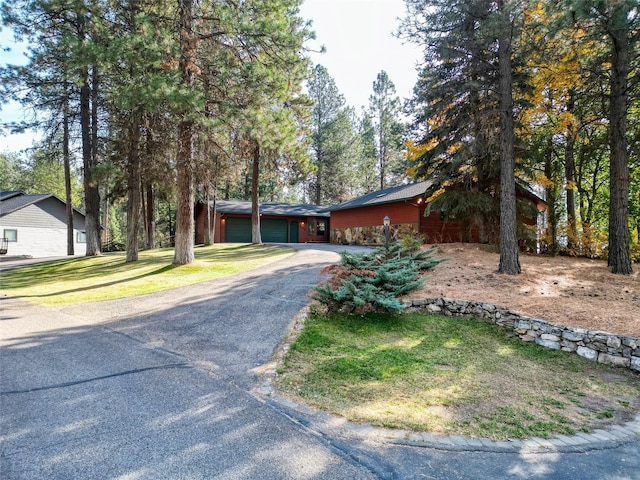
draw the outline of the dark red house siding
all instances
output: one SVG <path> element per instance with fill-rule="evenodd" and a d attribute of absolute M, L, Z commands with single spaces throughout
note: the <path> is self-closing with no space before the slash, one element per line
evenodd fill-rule
<path fill-rule="evenodd" d="M 477 242 L 479 236 L 477 227 L 471 230 L 471 238 L 465 233 L 465 226 L 461 221 L 442 219 L 437 211 L 424 218 L 425 206 L 422 202 L 422 198 L 410 200 L 341 210 L 331 212 L 331 230 L 359 227 L 369 227 L 378 226 L 382 228 L 384 216 L 389 216 L 392 230 L 396 230 L 401 226 L 414 225 L 413 231 L 427 236 L 427 241 L 431 243 L 445 243 L 467 241 Z M 404 232 L 409 231 L 404 227 Z"/>
<path fill-rule="evenodd" d="M 426 217 L 424 216 L 426 208 L 423 204 L 420 209 L 420 225 L 419 230 L 421 234 L 426 235 L 428 243 L 440 243 L 471 242 L 476 243 L 480 241 L 480 230 L 478 226 L 472 226 L 469 228 L 462 222 L 458 220 L 447 219 L 441 217 L 439 212 L 432 212 Z"/>
<path fill-rule="evenodd" d="M 440 212 L 435 211 L 424 217 L 426 207 L 423 196 L 419 196 L 412 199 L 369 205 L 363 205 L 331 211 L 331 241 L 337 243 L 356 243 L 375 244 L 379 242 L 379 236 L 383 231 L 383 220 L 386 215 L 390 218 L 392 237 L 397 238 L 407 235 L 425 234 L 427 243 L 442 243 L 465 242 L 484 243 L 496 240 L 488 237 L 490 230 L 487 225 L 475 224 L 470 225 L 462 221 L 441 216 Z M 521 188 L 516 194 L 518 198 L 527 200 L 536 205 L 538 211 L 546 210 L 546 204 L 536 196 Z M 520 218 L 522 222 L 528 225 L 537 225 L 537 216 L 530 218 Z"/>
<path fill-rule="evenodd" d="M 417 203 L 400 202 L 377 205 L 334 211 L 331 212 L 331 229 L 339 228 L 383 225 L 383 220 L 385 216 L 389 216 L 391 224 L 419 223 L 419 211 Z"/>

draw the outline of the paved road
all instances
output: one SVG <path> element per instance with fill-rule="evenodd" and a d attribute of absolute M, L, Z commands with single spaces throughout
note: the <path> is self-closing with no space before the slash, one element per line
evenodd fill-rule
<path fill-rule="evenodd" d="M 609 442 L 563 452 L 542 453 L 526 449 L 505 452 L 488 449 L 472 451 L 395 442 L 342 426 L 337 420 L 255 393 L 261 382 L 260 374 L 287 331 L 294 316 L 306 303 L 309 288 L 317 282 L 320 268 L 339 259 L 329 246 L 299 246 L 300 251 L 281 262 L 227 279 L 148 296 L 58 309 L 43 309 L 12 299 L 1 299 L 0 344 L 0 479 L 364 479 L 375 478 L 426 479 L 527 478 L 564 479 L 640 479 L 640 445 L 639 441 Z"/>

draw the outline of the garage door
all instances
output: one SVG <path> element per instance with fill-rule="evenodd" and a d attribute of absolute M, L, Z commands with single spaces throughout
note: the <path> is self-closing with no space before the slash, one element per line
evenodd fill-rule
<path fill-rule="evenodd" d="M 242 243 L 249 243 L 252 241 L 251 226 L 251 218 L 227 218 L 225 224 L 225 242 Z"/>
<path fill-rule="evenodd" d="M 272 242 L 283 243 L 288 242 L 288 221 L 285 219 L 261 219 L 261 233 L 262 241 L 266 243 Z"/>

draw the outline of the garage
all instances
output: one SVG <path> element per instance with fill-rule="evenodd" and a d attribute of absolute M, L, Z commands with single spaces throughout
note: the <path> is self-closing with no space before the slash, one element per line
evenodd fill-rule
<path fill-rule="evenodd" d="M 261 233 L 262 241 L 266 243 L 288 243 L 288 221 L 285 219 L 261 219 Z"/>
<path fill-rule="evenodd" d="M 225 242 L 236 243 L 251 243 L 252 237 L 251 219 L 249 218 L 230 217 L 225 220 Z"/>
<path fill-rule="evenodd" d="M 306 204 L 288 204 L 276 202 L 265 202 L 260 204 L 261 240 L 265 243 L 329 242 L 329 214 L 322 206 Z M 244 243 L 251 243 L 252 239 L 251 215 L 253 210 L 252 202 L 244 200 L 219 199 L 210 204 L 207 210 L 203 203 L 198 203 L 195 208 L 195 215 L 196 225 L 195 238 L 197 245 L 205 242 L 205 217 L 208 211 L 211 216 L 211 225 L 216 225 L 213 229 L 215 243 L 223 242 Z M 324 225 L 324 230 L 318 227 Z"/>
<path fill-rule="evenodd" d="M 231 243 L 250 243 L 252 240 L 252 233 L 251 218 L 229 217 L 225 223 L 225 241 Z M 288 243 L 288 220 L 284 219 L 261 219 L 260 226 L 262 243 Z"/>

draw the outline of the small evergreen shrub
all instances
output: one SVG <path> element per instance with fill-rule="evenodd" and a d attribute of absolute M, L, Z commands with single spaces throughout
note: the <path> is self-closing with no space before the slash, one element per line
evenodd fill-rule
<path fill-rule="evenodd" d="M 331 276 L 319 286 L 315 288 L 314 299 L 323 304 L 332 312 L 355 313 L 377 312 L 398 313 L 403 307 L 398 297 L 416 289 L 424 283 L 424 279 L 419 278 L 421 272 L 431 269 L 444 260 L 432 258 L 436 248 L 421 251 L 419 242 L 401 243 L 395 242 L 390 245 L 388 253 L 383 246 L 367 253 L 351 253 L 343 252 L 341 262 L 322 269 L 321 274 L 331 274 Z"/>

